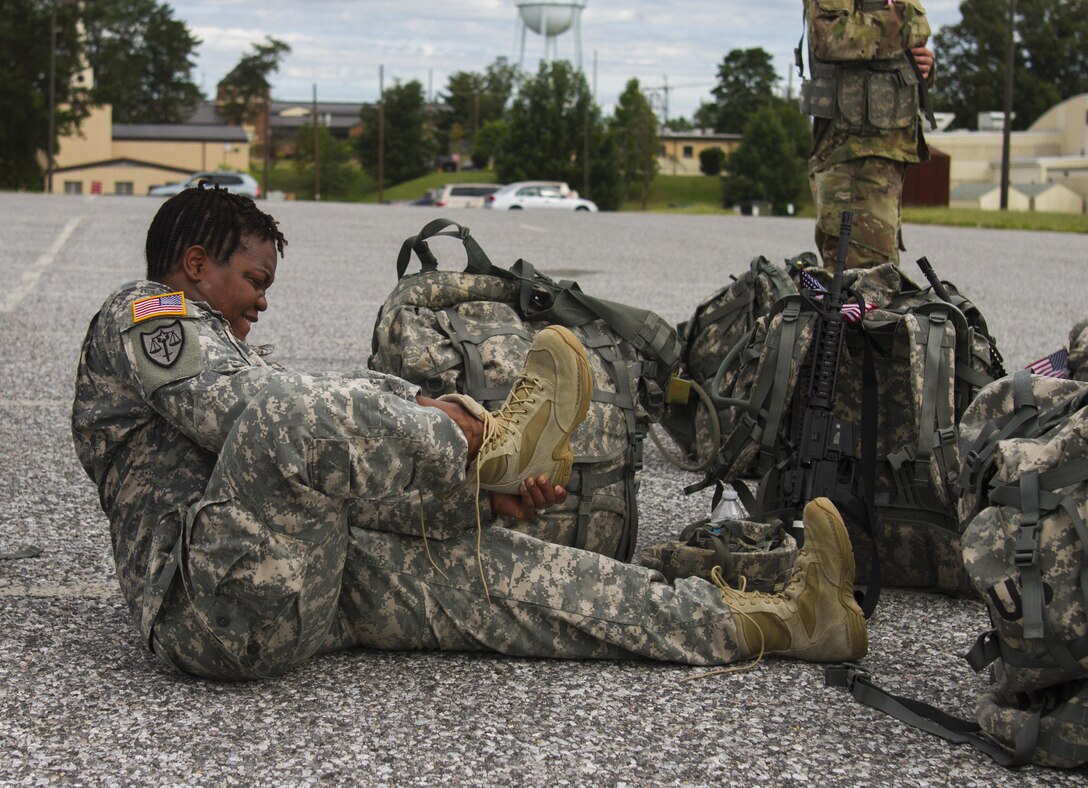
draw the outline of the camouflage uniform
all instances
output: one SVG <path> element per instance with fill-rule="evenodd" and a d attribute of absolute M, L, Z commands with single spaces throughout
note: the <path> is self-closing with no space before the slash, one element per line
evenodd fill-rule
<path fill-rule="evenodd" d="M 265 361 L 263 350 L 235 339 L 220 315 L 201 303 L 184 302 L 177 313 L 137 320 L 133 302 L 166 294 L 168 287 L 145 281 L 124 286 L 109 297 L 90 327 L 80 356 L 72 429 L 80 461 L 99 488 L 101 505 L 108 516 L 120 588 L 143 636 L 159 657 L 186 672 L 219 679 L 257 678 L 287 671 L 316 653 L 356 646 L 393 649 L 493 650 L 513 655 L 583 658 L 644 657 L 697 664 L 723 664 L 739 658 L 734 620 L 714 585 L 692 577 L 669 586 L 659 573 L 494 526 L 475 531 L 475 493 L 465 482 L 467 443 L 455 423 L 436 409 L 416 406 L 417 387 L 380 373 L 295 375 Z"/>
<path fill-rule="evenodd" d="M 809 161 L 810 183 L 817 213 L 816 242 L 827 268 L 834 267 L 841 212 L 853 210 L 853 228 L 847 268 L 871 266 L 897 261 L 901 243 L 900 210 L 905 166 L 929 158 L 922 131 L 918 79 L 906 52 L 926 42 L 931 30 L 919 0 L 897 0 L 889 5 L 882 0 L 804 0 L 812 77 L 803 84 L 802 109 L 813 117 L 813 146 Z"/>
<path fill-rule="evenodd" d="M 1069 335 L 1067 364 L 1070 378 L 1082 381 L 1088 381 L 1088 319 L 1084 319 L 1075 324 Z"/>

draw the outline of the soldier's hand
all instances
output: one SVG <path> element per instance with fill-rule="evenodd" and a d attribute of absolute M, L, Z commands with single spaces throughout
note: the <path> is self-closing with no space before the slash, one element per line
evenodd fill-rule
<path fill-rule="evenodd" d="M 551 484 L 546 475 L 541 475 L 524 480 L 522 485 L 520 495 L 490 492 L 491 507 L 494 514 L 508 516 L 523 520 L 532 518 L 552 506 L 563 503 L 567 496 L 566 490 L 562 487 Z"/>
<path fill-rule="evenodd" d="M 935 59 L 934 53 L 924 45 L 915 47 L 911 50 L 914 58 L 924 79 L 928 80 L 934 65 Z"/>

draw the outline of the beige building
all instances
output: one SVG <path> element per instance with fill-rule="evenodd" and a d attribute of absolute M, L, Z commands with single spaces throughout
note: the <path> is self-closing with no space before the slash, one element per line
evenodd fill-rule
<path fill-rule="evenodd" d="M 61 138 L 53 175 L 53 192 L 70 194 L 145 195 L 152 186 L 184 180 L 197 171 L 222 169 L 248 172 L 250 161 L 250 142 L 242 128 L 218 124 L 113 124 L 111 106 L 105 105 L 93 109 L 90 116 L 84 120 L 79 131 L 70 136 Z"/>
<path fill-rule="evenodd" d="M 659 142 L 658 171 L 665 175 L 702 175 L 699 156 L 702 151 L 714 147 L 720 148 L 727 156 L 740 145 L 741 134 L 719 134 L 707 129 L 700 129 L 682 132 L 665 129 L 658 133 Z"/>
<path fill-rule="evenodd" d="M 1012 133 L 1010 137 L 1010 186 L 1021 190 L 1023 199 L 1010 197 L 1009 208 L 1016 210 L 1041 210 L 1075 213 L 1084 213 L 1088 204 L 1088 92 L 1064 101 L 1044 113 L 1029 129 Z M 1002 132 L 988 131 L 933 132 L 926 135 L 931 146 L 950 156 L 950 187 L 954 206 L 974 202 L 970 207 L 997 208 L 984 185 L 1000 185 L 1002 149 Z M 1062 189 L 1037 188 L 1048 185 L 1061 185 Z M 978 185 L 974 190 L 960 189 L 966 185 Z"/>

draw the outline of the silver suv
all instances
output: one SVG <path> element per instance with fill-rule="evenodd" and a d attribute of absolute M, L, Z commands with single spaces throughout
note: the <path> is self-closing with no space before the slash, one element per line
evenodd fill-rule
<path fill-rule="evenodd" d="M 147 193 L 151 196 L 157 196 L 166 197 L 173 196 L 188 188 L 194 187 L 202 180 L 211 182 L 231 192 L 256 199 L 260 196 L 260 188 L 256 180 L 250 175 L 246 173 L 230 171 L 197 172 L 184 182 L 151 187 Z"/>

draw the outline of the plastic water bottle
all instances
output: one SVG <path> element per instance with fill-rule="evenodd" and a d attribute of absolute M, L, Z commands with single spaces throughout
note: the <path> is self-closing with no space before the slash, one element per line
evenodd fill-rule
<path fill-rule="evenodd" d="M 740 520 L 747 519 L 748 513 L 739 499 L 738 493 L 733 486 L 726 486 L 723 490 L 721 499 L 712 511 L 710 520 L 715 523 L 730 520 Z"/>

